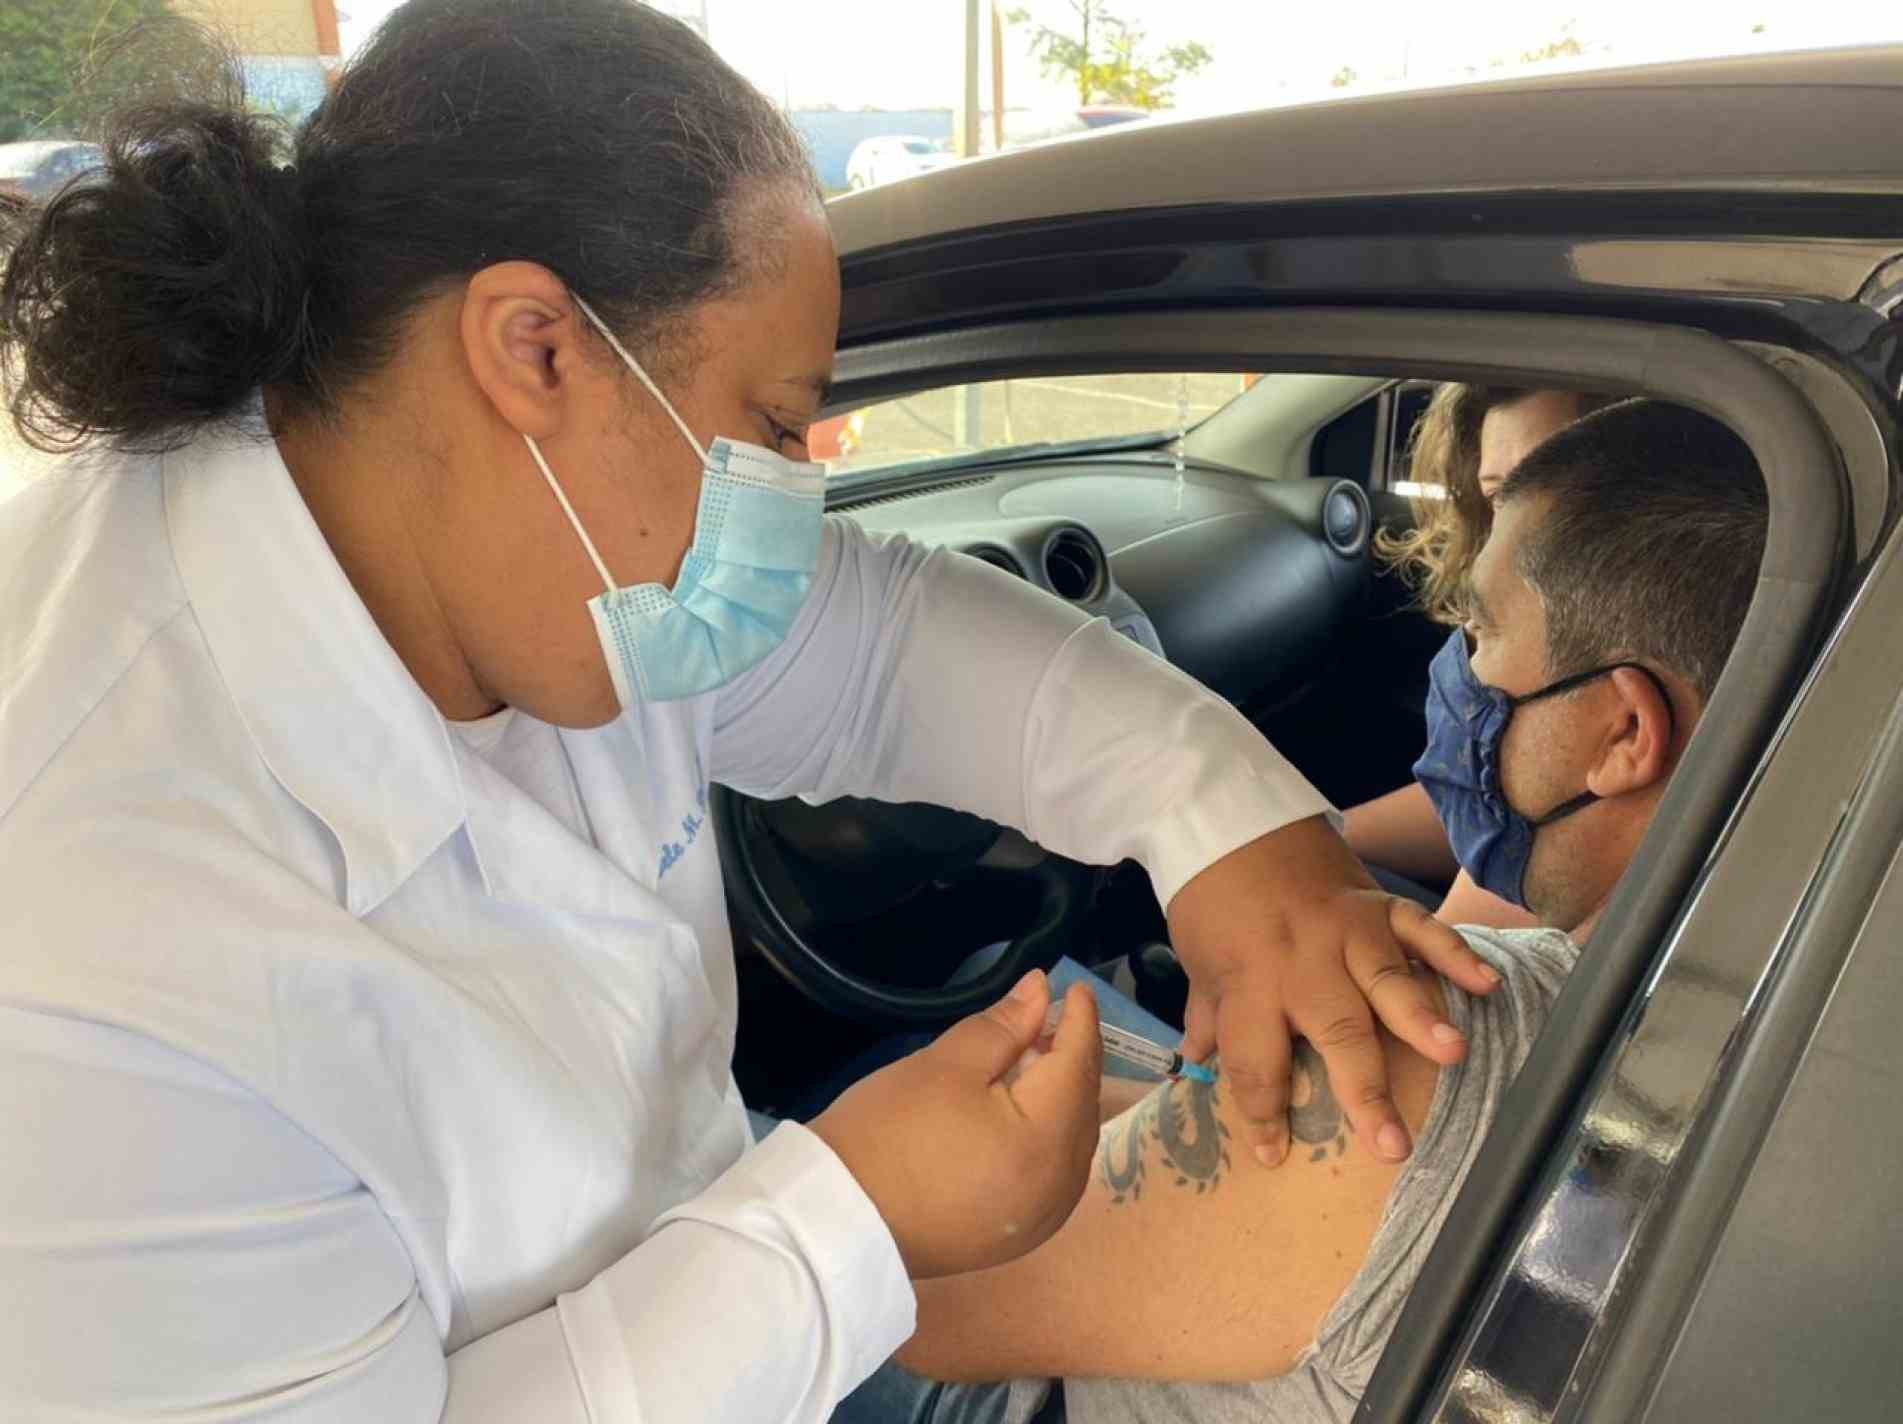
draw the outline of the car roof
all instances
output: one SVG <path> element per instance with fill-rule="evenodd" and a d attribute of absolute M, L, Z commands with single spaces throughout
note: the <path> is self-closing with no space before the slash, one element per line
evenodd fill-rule
<path fill-rule="evenodd" d="M 958 164 L 921 181 L 840 197 L 828 206 L 842 258 L 951 233 L 1118 210 L 1408 195 L 1597 190 L 1811 191 L 1903 195 L 1903 45 L 1541 75 L 1535 78 L 1347 98 L 1198 119 L 1165 118 L 1116 126 Z"/>

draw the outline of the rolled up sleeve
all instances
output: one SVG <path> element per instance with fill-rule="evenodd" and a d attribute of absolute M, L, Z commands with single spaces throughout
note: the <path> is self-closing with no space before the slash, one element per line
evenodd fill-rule
<path fill-rule="evenodd" d="M 1230 851 L 1284 826 L 1333 808 L 1228 702 L 1098 620 L 986 563 L 898 538 L 874 540 L 843 520 L 830 520 L 812 595 L 792 636 L 775 655 L 723 693 L 716 711 L 714 778 L 753 795 L 822 801 L 847 794 L 950 806 L 1019 828 L 1048 850 L 1098 865 L 1134 858 L 1146 869 L 1165 904 L 1188 879 Z"/>

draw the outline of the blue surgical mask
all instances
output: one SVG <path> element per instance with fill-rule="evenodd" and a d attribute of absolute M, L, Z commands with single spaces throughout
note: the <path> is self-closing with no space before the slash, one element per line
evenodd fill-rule
<path fill-rule="evenodd" d="M 1670 712 L 1671 699 L 1655 674 L 1636 662 L 1618 662 L 1571 676 L 1519 697 L 1481 682 L 1473 671 L 1465 630 L 1456 628 L 1430 666 L 1426 708 L 1427 748 L 1412 770 L 1435 807 L 1459 864 L 1480 887 L 1515 905 L 1525 907 L 1525 876 L 1537 831 L 1574 814 L 1600 798 L 1589 790 L 1538 816 L 1527 816 L 1511 806 L 1501 786 L 1500 752 L 1513 712 L 1527 704 L 1554 697 L 1626 666 L 1651 676 Z"/>
<path fill-rule="evenodd" d="M 588 602 L 620 705 L 681 700 L 720 688 L 756 664 L 784 640 L 809 592 L 817 562 L 824 509 L 825 469 L 820 464 L 795 462 L 767 448 L 720 438 L 704 449 L 652 379 L 588 305 L 577 296 L 576 305 L 660 405 L 700 459 L 703 471 L 694 536 L 672 590 L 657 583 L 618 587 L 532 437 L 524 435 L 531 454 L 580 539 L 606 588 Z"/>

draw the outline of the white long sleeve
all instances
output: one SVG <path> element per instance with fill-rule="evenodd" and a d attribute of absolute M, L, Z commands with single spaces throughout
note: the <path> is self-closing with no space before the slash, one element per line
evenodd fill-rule
<path fill-rule="evenodd" d="M 786 646 L 721 696 L 715 732 L 713 777 L 754 795 L 824 800 L 847 794 L 951 806 L 1017 827 L 1046 848 L 1088 863 L 1109 864 L 1129 857 L 1144 865 L 1165 905 L 1188 879 L 1227 852 L 1292 822 L 1331 810 L 1326 801 L 1231 705 L 1107 625 L 981 561 L 894 538 L 876 542 L 845 521 L 829 521 L 812 602 Z"/>
<path fill-rule="evenodd" d="M 45 1421 L 186 1417 L 208 1424 L 602 1424 L 823 1422 L 834 1404 L 911 1333 L 912 1292 L 881 1220 L 831 1151 L 799 1125 L 784 1124 L 697 1197 L 659 1218 L 642 1243 L 578 1290 L 445 1356 L 436 1323 L 422 1303 L 406 1251 L 373 1197 L 313 1141 L 251 1094 L 181 1055 L 118 1029 L 0 1008 L 0 1132 L 34 1148 L 0 1155 L 0 1418 Z"/>
<path fill-rule="evenodd" d="M 736 1016 L 732 946 L 714 837 L 703 830 L 709 700 L 658 709 L 645 750 L 629 719 L 577 734 L 519 715 L 481 749 L 446 728 L 344 578 L 270 443 L 218 437 L 158 458 L 124 456 L 48 479 L 0 506 L 0 1146 L 0 1421 L 192 1420 L 199 1424 L 814 1424 L 913 1328 L 913 1293 L 885 1223 L 833 1153 L 803 1128 L 784 1127 L 756 1150 L 730 1073 Z"/>

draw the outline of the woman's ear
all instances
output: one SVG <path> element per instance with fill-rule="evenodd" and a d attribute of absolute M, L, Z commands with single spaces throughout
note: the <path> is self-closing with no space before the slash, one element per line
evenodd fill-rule
<path fill-rule="evenodd" d="M 514 260 L 484 268 L 468 281 L 459 316 L 458 335 L 472 378 L 504 422 L 520 433 L 547 440 L 559 431 L 571 406 L 577 379 L 585 380 L 588 368 L 580 350 L 579 314 L 563 282 L 544 266 Z"/>
<path fill-rule="evenodd" d="M 1677 760 L 1675 713 L 1659 680 L 1634 667 L 1620 667 L 1606 675 L 1610 691 L 1608 711 L 1595 760 L 1586 777 L 1587 788 L 1602 799 L 1629 794 L 1664 783 Z"/>

